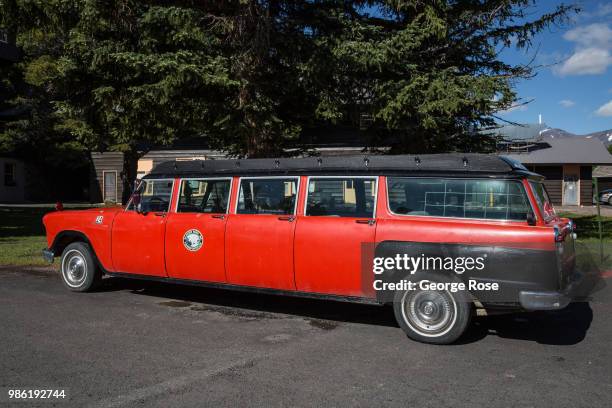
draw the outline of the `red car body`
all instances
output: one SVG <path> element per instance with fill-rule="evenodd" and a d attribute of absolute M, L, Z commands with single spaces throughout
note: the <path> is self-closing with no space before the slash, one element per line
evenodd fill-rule
<path fill-rule="evenodd" d="M 373 276 L 363 264 L 368 254 L 378 253 L 385 243 L 411 243 L 430 248 L 433 244 L 450 246 L 460 252 L 470 248 L 486 248 L 492 254 L 516 252 L 510 262 L 518 261 L 526 250 L 548 257 L 552 264 L 545 278 L 532 271 L 514 280 L 512 270 L 530 267 L 509 264 L 509 271 L 474 277 L 483 281 L 511 281 L 510 299 L 493 299 L 486 302 L 490 307 L 511 307 L 517 309 L 551 309 L 564 307 L 571 299 L 568 290 L 573 272 L 574 253 L 571 220 L 556 217 L 549 203 L 539 203 L 534 188 L 543 179 L 514 163 L 497 158 L 485 159 L 500 161 L 508 167 L 498 172 L 496 162 L 491 165 L 496 171 L 466 168 L 482 158 L 477 155 L 451 155 L 453 169 L 443 161 L 439 168 L 418 168 L 420 162 L 440 158 L 433 155 L 420 158 L 401 156 L 392 163 L 404 163 L 410 170 L 403 173 L 404 166 L 393 167 L 380 158 L 379 165 L 368 164 L 369 158 L 353 158 L 345 167 L 326 164 L 327 159 L 300 159 L 218 161 L 214 170 L 203 169 L 206 163 L 167 163 L 147 176 L 146 180 L 163 180 L 171 190 L 167 211 L 137 211 L 134 201 L 127 207 L 100 208 L 82 211 L 59 211 L 47 214 L 43 220 L 47 235 L 47 257 L 59 256 L 70 242 L 82 241 L 90 246 L 100 269 L 106 274 L 156 279 L 248 290 L 274 291 L 287 294 L 369 302 L 387 302 L 372 287 Z M 492 178 L 511 179 L 520 184 L 532 213 L 530 219 L 515 220 L 402 214 L 392 211 L 388 191 L 390 181 L 413 177 L 443 177 L 462 179 L 488 180 Z M 307 195 L 314 190 L 308 180 L 340 179 L 358 180 L 366 177 L 371 189 L 368 198 L 374 205 L 372 216 L 307 216 Z M 297 187 L 293 212 L 281 215 L 238 213 L 241 179 L 265 179 L 284 178 Z M 224 212 L 177 212 L 182 180 L 223 179 L 230 183 L 229 201 Z M 186 236 L 192 229 L 201 234 L 201 247 L 196 250 L 189 249 Z M 299 165 L 282 165 L 296 160 Z M 485 200 L 493 200 L 491 193 Z"/>

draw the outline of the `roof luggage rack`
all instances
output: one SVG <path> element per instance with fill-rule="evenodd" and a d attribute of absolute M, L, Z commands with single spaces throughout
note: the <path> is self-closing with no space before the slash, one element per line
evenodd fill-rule
<path fill-rule="evenodd" d="M 519 163 L 502 156 L 470 153 L 452 153 L 450 154 L 397 155 L 365 155 L 289 158 L 242 159 L 174 161 L 160 163 L 145 177 L 149 178 L 197 176 L 202 175 L 256 175 L 325 174 L 373 174 L 389 175 L 410 173 L 425 174 L 429 173 L 440 174 L 476 174 L 505 175 L 519 171 L 527 172 L 526 168 Z"/>

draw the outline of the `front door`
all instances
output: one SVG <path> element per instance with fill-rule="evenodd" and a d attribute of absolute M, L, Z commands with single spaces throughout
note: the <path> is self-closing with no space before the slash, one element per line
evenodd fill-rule
<path fill-rule="evenodd" d="M 299 177 L 271 177 L 269 178 L 240 178 L 236 213 L 229 216 L 226 231 L 226 260 L 228 281 L 232 284 L 290 290 L 295 290 L 293 267 L 293 238 L 295 226 L 295 215 Z"/>
<path fill-rule="evenodd" d="M 563 205 L 579 205 L 579 174 L 580 170 L 578 166 L 566 165 L 563 169 Z"/>
<path fill-rule="evenodd" d="M 225 282 L 226 278 L 224 262 L 225 231 L 231 186 L 231 178 L 181 179 L 176 211 L 169 214 L 166 229 L 166 264 L 168 276 L 173 278 L 215 282 Z"/>
<path fill-rule="evenodd" d="M 305 214 L 298 217 L 295 236 L 295 274 L 296 288 L 300 291 L 351 296 L 368 296 L 371 282 L 362 282 L 362 259 L 367 259 L 368 249 L 373 250 L 376 229 L 375 214 L 377 183 L 374 177 L 311 177 L 308 181 L 308 187 L 305 206 Z"/>
<path fill-rule="evenodd" d="M 165 265 L 164 248 L 166 221 L 172 196 L 173 180 L 169 179 L 162 180 L 142 180 L 136 195 L 139 199 L 140 203 L 131 202 L 125 210 L 117 214 L 113 222 L 111 246 L 113 266 L 117 272 L 156 276 L 166 276 Z"/>

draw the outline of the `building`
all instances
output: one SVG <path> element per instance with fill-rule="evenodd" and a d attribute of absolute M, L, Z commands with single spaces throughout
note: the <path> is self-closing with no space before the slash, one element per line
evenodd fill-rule
<path fill-rule="evenodd" d="M 593 177 L 598 179 L 598 187 L 599 191 L 607 190 L 612 189 L 612 166 L 598 166 L 593 172 Z"/>
<path fill-rule="evenodd" d="M 553 204 L 566 206 L 581 205 L 592 205 L 593 193 L 593 167 L 601 165 L 612 165 L 612 157 L 600 139 L 573 135 L 562 130 L 549 128 L 544 124 L 521 126 L 505 126 L 497 130 L 498 144 L 498 153 L 503 154 L 521 162 L 529 169 L 546 177 L 545 184 L 550 197 Z"/>
<path fill-rule="evenodd" d="M 592 205 L 593 188 L 592 181 L 593 166 L 612 165 L 612 158 L 600 139 L 572 135 L 561 130 L 548 128 L 545 124 L 521 126 L 503 126 L 495 131 L 498 153 L 511 157 L 523 163 L 527 168 L 546 177 L 545 183 L 553 204 L 560 205 Z M 108 153 L 92 153 L 92 174 L 91 189 L 93 202 L 125 202 L 129 194 L 124 194 L 122 181 L 123 159 L 122 153 L 110 152 Z M 212 150 L 183 148 L 175 149 L 151 150 L 139 159 L 137 171 L 138 177 L 146 175 L 154 166 L 165 161 L 201 159 L 207 160 L 226 158 L 224 153 Z M 357 154 L 363 151 L 363 145 L 354 145 L 342 139 L 340 143 L 308 145 L 315 152 L 324 156 L 330 155 Z"/>
<path fill-rule="evenodd" d="M 125 203 L 130 192 L 123 192 L 123 152 L 93 152 L 91 156 L 90 186 L 91 196 L 90 200 L 95 203 L 106 202 Z M 219 151 L 207 149 L 161 149 L 149 151 L 138 160 L 137 167 L 137 178 L 141 178 L 159 164 L 168 161 L 195 160 L 193 159 L 211 160 L 228 158 L 226 154 Z M 312 150 L 323 156 L 330 155 L 357 154 L 362 151 L 363 147 L 325 147 Z"/>

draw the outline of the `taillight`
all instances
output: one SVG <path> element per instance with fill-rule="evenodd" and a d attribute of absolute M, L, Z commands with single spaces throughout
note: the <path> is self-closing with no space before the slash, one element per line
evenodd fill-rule
<path fill-rule="evenodd" d="M 559 230 L 561 229 L 559 227 L 555 225 L 553 228 L 554 230 L 554 236 L 555 242 L 563 242 L 565 238 L 565 234 L 563 230 Z"/>

